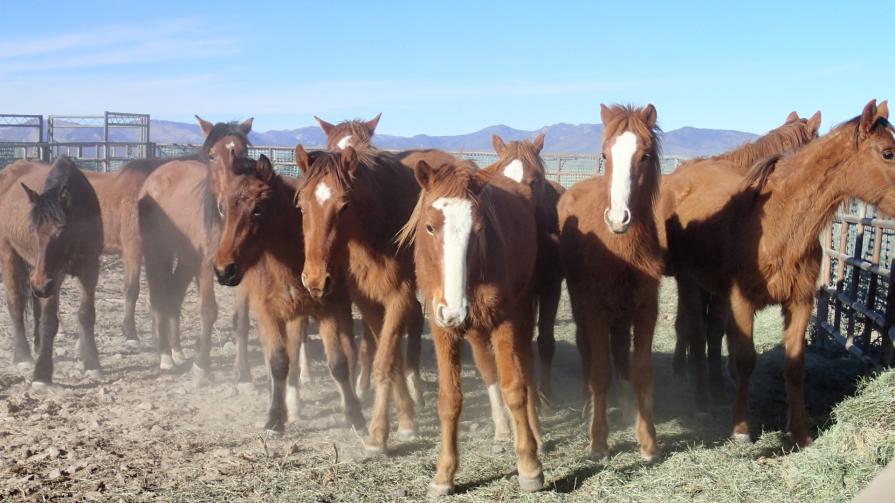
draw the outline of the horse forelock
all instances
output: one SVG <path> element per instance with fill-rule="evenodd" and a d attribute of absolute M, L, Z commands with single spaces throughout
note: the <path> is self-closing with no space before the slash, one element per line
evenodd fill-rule
<path fill-rule="evenodd" d="M 247 146 L 251 145 L 247 135 L 240 126 L 240 123 L 235 122 L 220 122 L 214 125 L 212 129 L 207 136 L 203 144 L 202 151 L 203 156 L 207 157 L 211 149 L 221 140 L 229 136 L 235 136 Z"/>
<path fill-rule="evenodd" d="M 374 132 L 370 130 L 365 121 L 358 119 L 353 120 L 344 121 L 334 126 L 327 136 L 327 148 L 332 150 L 341 149 L 345 146 L 339 144 L 342 140 L 349 136 L 351 137 L 351 141 L 349 145 L 355 148 L 359 148 L 370 144 Z"/>
<path fill-rule="evenodd" d="M 661 153 L 661 143 L 659 135 L 662 131 L 657 125 L 651 128 L 641 119 L 640 109 L 630 105 L 614 105 L 610 107 L 611 119 L 604 125 L 603 134 L 603 141 L 604 143 L 613 138 L 626 132 L 630 132 L 642 139 L 649 139 L 655 154 L 654 159 L 658 166 L 658 158 Z"/>

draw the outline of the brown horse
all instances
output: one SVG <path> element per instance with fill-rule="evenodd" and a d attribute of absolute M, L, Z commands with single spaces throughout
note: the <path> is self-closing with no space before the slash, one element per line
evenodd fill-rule
<path fill-rule="evenodd" d="M 416 177 L 422 191 L 413 215 L 399 236 L 400 245 L 413 241 L 416 271 L 422 291 L 432 308 L 430 327 L 436 350 L 439 379 L 439 410 L 441 438 L 437 471 L 428 491 L 432 496 L 452 493 L 458 462 L 457 426 L 462 405 L 460 381 L 460 343 L 463 337 L 483 338 L 491 343 L 496 357 L 502 394 L 513 418 L 520 488 L 529 492 L 543 488 L 543 473 L 537 454 L 540 437 L 536 408 L 531 342 L 534 320 L 532 283 L 534 278 L 537 244 L 534 208 L 530 190 L 503 177 L 478 171 L 471 162 L 457 162 L 433 168 L 421 160 L 416 169 Z"/>
<path fill-rule="evenodd" d="M 675 324 L 677 339 L 673 363 L 676 375 L 683 376 L 686 361 L 694 391 L 697 408 L 704 408 L 707 403 L 706 378 L 706 346 L 708 350 L 709 383 L 713 400 L 721 401 L 724 394 L 721 348 L 725 328 L 729 320 L 729 309 L 725 297 L 712 295 L 683 278 L 677 278 L 678 305 Z M 678 178 L 690 178 L 700 171 L 717 167 L 745 176 L 753 165 L 760 160 L 800 148 L 817 137 L 821 119 L 820 111 L 816 113 L 809 119 L 800 118 L 796 112 L 791 112 L 784 124 L 752 142 L 748 142 L 730 151 L 713 157 L 696 159 L 685 162 L 672 173 L 663 177 L 661 192 L 662 203 L 661 228 L 673 216 L 673 194 Z M 728 338 L 729 354 L 733 349 Z"/>
<path fill-rule="evenodd" d="M 606 395 L 611 378 L 611 353 L 615 354 L 618 375 L 625 381 L 632 380 L 637 399 L 638 411 L 636 430 L 642 458 L 653 462 L 659 455 L 652 415 L 652 376 L 651 345 L 658 313 L 658 291 L 663 262 L 658 231 L 654 214 L 659 187 L 659 147 L 656 109 L 651 105 L 641 108 L 601 105 L 601 117 L 604 125 L 602 155 L 605 162 L 606 176 L 591 178 L 576 184 L 561 197 L 558 210 L 562 233 L 560 241 L 563 265 L 577 328 L 578 343 L 584 365 L 585 375 L 589 374 L 593 405 L 590 454 L 597 458 L 608 457 L 606 403 Z M 632 326 L 634 343 L 634 369 L 628 370 L 628 355 Z"/>
<path fill-rule="evenodd" d="M 219 123 L 215 125 L 196 117 L 206 138 L 198 160 L 177 160 L 166 163 L 151 173 L 141 188 L 138 203 L 141 239 L 149 289 L 154 331 L 159 347 L 161 369 L 166 370 L 183 361 L 180 350 L 179 317 L 186 290 L 191 280 L 196 279 L 199 292 L 202 328 L 193 370 L 196 384 L 201 385 L 208 379 L 212 328 L 217 316 L 217 306 L 214 294 L 214 279 L 208 263 L 214 251 L 220 230 L 218 200 L 222 185 L 218 170 L 210 169 L 207 163 L 229 162 L 232 154 L 244 159 L 249 144 L 247 136 L 251 129 L 252 118 L 240 123 Z M 240 381 L 250 380 L 246 359 L 240 354 L 244 361 L 237 364 Z M 238 301 L 237 309 L 244 310 L 244 301 Z M 239 330 L 239 338 L 244 339 L 246 335 Z"/>
<path fill-rule="evenodd" d="M 33 293 L 35 344 L 38 356 L 34 367 L 32 386 L 51 384 L 53 373 L 53 342 L 58 330 L 59 291 L 66 274 L 76 277 L 80 283 L 81 296 L 78 317 L 80 328 L 80 355 L 87 377 L 98 378 L 101 372 L 94 336 L 95 318 L 95 292 L 99 270 L 99 259 L 103 246 L 103 232 L 100 206 L 93 188 L 71 159 L 62 156 L 50 167 L 42 163 L 18 160 L 0 172 L 0 258 L 14 335 L 14 364 L 26 366 L 33 360 L 25 336 L 24 313 L 26 302 Z M 29 187 L 43 186 L 40 194 Z M 31 267 L 30 288 L 28 276 Z"/>
<path fill-rule="evenodd" d="M 93 187 L 99 200 L 102 214 L 104 235 L 104 254 L 121 256 L 124 268 L 125 314 L 122 326 L 122 332 L 128 345 L 135 345 L 138 341 L 135 322 L 135 307 L 139 296 L 140 282 L 140 271 L 142 258 L 137 201 L 140 189 L 143 183 L 152 171 L 169 161 L 165 159 L 142 159 L 129 162 L 116 172 L 104 173 L 89 171 L 83 172 Z"/>
<path fill-rule="evenodd" d="M 403 332 L 410 327 L 418 335 L 422 330 L 422 309 L 416 297 L 416 284 L 411 250 L 395 246 L 394 238 L 410 216 L 419 195 L 419 188 L 412 174 L 394 156 L 369 147 L 356 150 L 348 145 L 340 152 L 318 154 L 313 164 L 300 144 L 295 150 L 296 163 L 304 175 L 296 202 L 301 209 L 305 260 L 300 280 L 314 298 L 322 298 L 329 294 L 335 284 L 345 283 L 351 292 L 351 296 L 376 338 L 377 347 L 373 367 L 375 398 L 365 449 L 375 452 L 385 452 L 389 431 L 388 418 L 389 400 L 393 391 L 399 418 L 398 433 L 405 438 L 415 437 L 413 402 L 406 383 L 413 382 L 416 390 L 420 390 L 418 374 L 411 373 L 405 378 L 400 344 Z M 420 359 L 418 353 L 407 358 Z"/>
<path fill-rule="evenodd" d="M 785 376 L 789 405 L 789 430 L 797 444 L 804 446 L 811 443 L 804 404 L 804 334 L 811 314 L 821 259 L 818 237 L 841 203 L 849 197 L 856 197 L 876 206 L 884 213 L 895 214 L 895 132 L 888 120 L 887 102 L 877 104 L 875 99 L 866 105 L 859 116 L 834 128 L 831 132 L 797 151 L 782 157 L 777 156 L 756 165 L 745 179 L 727 169 L 707 170 L 689 179 L 679 178 L 674 189 L 676 214 L 668 224 L 669 247 L 676 275 L 686 277 L 713 294 L 728 296 L 733 320 L 729 327 L 735 339 L 736 395 L 733 412 L 733 438 L 748 442 L 747 405 L 749 381 L 756 357 L 752 336 L 753 318 L 757 310 L 768 305 L 781 304 L 784 314 Z"/>
<path fill-rule="evenodd" d="M 299 400 L 299 354 L 301 343 L 301 327 L 307 316 L 314 316 L 319 322 L 321 337 L 331 373 L 337 383 L 346 417 L 350 424 L 360 430 L 365 427 L 358 400 L 351 384 L 351 373 L 354 357 L 351 316 L 347 294 L 336 286 L 330 296 L 319 302 L 312 298 L 299 280 L 304 266 L 304 250 L 300 211 L 294 206 L 295 188 L 275 173 L 268 159 L 262 155 L 259 161 L 235 159 L 232 169 L 221 170 L 219 207 L 223 217 L 223 226 L 213 260 L 213 267 L 219 282 L 227 286 L 245 285 L 249 296 L 251 310 L 257 321 L 271 380 L 271 402 L 265 429 L 282 433 L 286 421 L 297 420 Z"/>
<path fill-rule="evenodd" d="M 555 347 L 554 326 L 560 298 L 563 277 L 560 263 L 559 240 L 559 226 L 556 208 L 560 197 L 566 191 L 561 185 L 546 179 L 546 171 L 540 156 L 544 143 L 544 133 L 538 135 L 531 141 L 513 141 L 507 144 L 497 135 L 492 136 L 493 147 L 500 159 L 484 170 L 493 171 L 530 187 L 534 196 L 538 243 L 538 252 L 534 288 L 534 292 L 538 307 L 538 350 L 540 361 L 539 389 L 548 401 L 551 397 L 551 368 Z"/>

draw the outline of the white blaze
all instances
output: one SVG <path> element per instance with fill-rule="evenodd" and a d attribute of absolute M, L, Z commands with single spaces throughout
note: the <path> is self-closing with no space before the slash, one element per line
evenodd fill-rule
<path fill-rule="evenodd" d="M 513 159 L 504 169 L 504 175 L 518 183 L 522 181 L 523 177 L 523 163 L 517 159 Z"/>
<path fill-rule="evenodd" d="M 231 150 L 235 149 L 235 142 L 231 141 L 226 146 L 227 149 Z"/>
<path fill-rule="evenodd" d="M 634 154 L 637 148 L 637 136 L 628 131 L 619 135 L 611 148 L 612 162 L 612 177 L 610 183 L 610 206 L 609 217 L 615 221 L 622 221 L 625 217 L 625 212 L 629 207 L 629 199 L 631 191 L 631 170 Z"/>
<path fill-rule="evenodd" d="M 332 192 L 328 185 L 324 182 L 320 182 L 315 189 L 314 194 L 317 201 L 321 206 L 328 200 L 331 198 Z"/>
<path fill-rule="evenodd" d="M 461 311 L 465 313 L 467 306 L 466 292 L 467 280 L 466 261 L 467 251 L 472 225 L 472 206 L 471 201 L 461 198 L 444 197 L 438 199 L 432 204 L 433 208 L 442 211 L 444 216 L 443 237 L 443 293 L 445 302 L 449 311 L 455 313 Z"/>
<path fill-rule="evenodd" d="M 338 148 L 343 150 L 347 147 L 352 145 L 351 140 L 352 140 L 352 136 L 350 135 L 344 136 L 346 137 L 341 138 L 337 144 Z"/>

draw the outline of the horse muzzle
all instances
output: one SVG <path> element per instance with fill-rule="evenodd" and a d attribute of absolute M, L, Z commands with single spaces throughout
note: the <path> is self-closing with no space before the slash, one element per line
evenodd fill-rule
<path fill-rule="evenodd" d="M 604 212 L 604 221 L 613 233 L 618 234 L 624 234 L 629 229 L 632 218 L 630 210 L 626 207 L 621 210 L 617 210 L 608 208 Z"/>
<path fill-rule="evenodd" d="M 312 298 L 316 299 L 320 299 L 330 294 L 333 289 L 333 281 L 329 273 L 310 275 L 304 272 L 301 275 L 302 285 L 307 289 Z"/>
<path fill-rule="evenodd" d="M 38 281 L 32 280 L 31 285 L 32 292 L 36 297 L 41 298 L 48 298 L 53 294 L 54 290 L 54 286 L 55 282 L 52 278 L 48 278 Z"/>
<path fill-rule="evenodd" d="M 213 264 L 212 267 L 219 283 L 224 286 L 228 286 L 233 287 L 238 285 L 241 281 L 242 275 L 236 263 L 229 263 L 222 269 L 218 269 L 217 265 Z"/>
<path fill-rule="evenodd" d="M 464 305 L 457 308 L 453 308 L 444 303 L 439 303 L 435 309 L 434 317 L 437 325 L 442 328 L 458 328 L 464 324 L 466 320 L 468 312 L 467 308 Z"/>

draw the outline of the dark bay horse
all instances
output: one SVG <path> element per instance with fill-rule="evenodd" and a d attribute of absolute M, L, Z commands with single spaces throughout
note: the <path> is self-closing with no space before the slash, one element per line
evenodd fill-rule
<path fill-rule="evenodd" d="M 648 461 L 657 459 L 659 454 L 652 414 L 652 374 L 651 348 L 658 311 L 658 291 L 663 265 L 663 259 L 655 216 L 655 209 L 659 188 L 659 146 L 656 109 L 651 105 L 641 108 L 601 105 L 601 118 L 604 125 L 602 153 L 606 174 L 577 183 L 561 197 L 558 209 L 561 232 L 560 249 L 577 329 L 576 336 L 586 376 L 589 376 L 593 403 L 590 453 L 594 458 L 606 458 L 609 452 L 606 395 L 611 378 L 613 354 L 617 373 L 622 380 L 633 382 L 638 408 L 636 432 L 642 458 Z M 628 355 L 632 326 L 634 347 L 633 369 L 629 369 Z"/>
<path fill-rule="evenodd" d="M 752 334 L 754 313 L 763 307 L 778 304 L 782 306 L 785 326 L 783 336 L 785 349 L 784 370 L 789 404 L 788 429 L 797 444 L 803 446 L 811 444 L 804 402 L 804 335 L 811 314 L 822 255 L 818 237 L 831 220 L 838 206 L 849 197 L 862 199 L 887 214 L 895 214 L 895 132 L 888 120 L 888 105 L 874 100 L 866 105 L 859 116 L 834 128 L 830 133 L 785 156 L 776 156 L 756 165 L 745 178 L 727 169 L 718 168 L 678 182 L 676 194 L 676 212 L 668 226 L 669 247 L 675 275 L 684 275 L 713 294 L 728 296 L 733 320 L 728 328 L 735 339 L 736 397 L 733 410 L 733 439 L 748 442 L 747 405 L 749 382 L 756 358 Z"/>
<path fill-rule="evenodd" d="M 181 308 L 188 285 L 195 278 L 199 292 L 202 328 L 193 368 L 195 383 L 201 385 L 208 379 L 212 328 L 217 316 L 217 306 L 214 294 L 214 279 L 209 262 L 217 243 L 221 219 L 218 200 L 222 185 L 218 170 L 209 169 L 209 163 L 229 163 L 232 154 L 244 159 L 249 144 L 247 136 L 251 129 L 252 119 L 241 122 L 212 124 L 196 117 L 206 139 L 197 160 L 176 160 L 168 162 L 153 171 L 145 181 L 139 193 L 138 206 L 141 239 L 149 289 L 154 331 L 159 347 L 161 369 L 166 370 L 184 361 L 180 349 L 179 320 Z M 251 380 L 245 355 L 237 355 L 244 360 L 236 365 L 240 382 Z M 245 339 L 242 328 L 247 329 L 249 323 L 239 323 L 238 338 Z M 245 311 L 245 300 L 238 297 L 236 309 Z"/>
<path fill-rule="evenodd" d="M 675 325 L 677 341 L 673 363 L 676 375 L 682 376 L 687 366 L 695 395 L 697 408 L 703 409 L 707 405 L 706 374 L 706 347 L 708 351 L 709 383 L 713 400 L 721 402 L 724 394 L 721 347 L 725 329 L 730 317 L 726 297 L 712 295 L 696 286 L 685 277 L 676 278 L 678 301 Z M 796 112 L 791 112 L 784 124 L 752 142 L 748 142 L 730 151 L 716 156 L 691 160 L 682 164 L 672 173 L 663 177 L 661 188 L 661 231 L 674 214 L 674 199 L 679 179 L 689 180 L 703 170 L 724 169 L 745 176 L 755 163 L 772 156 L 795 150 L 817 138 L 821 119 L 820 111 L 816 113 L 809 119 L 800 118 Z M 729 354 L 734 351 L 728 338 Z"/>
<path fill-rule="evenodd" d="M 16 365 L 29 365 L 32 359 L 25 335 L 24 311 L 28 298 L 33 295 L 35 342 L 38 356 L 33 373 L 32 387 L 53 383 L 53 343 L 58 330 L 59 289 L 66 275 L 76 276 L 80 285 L 80 306 L 78 312 L 80 331 L 80 355 L 87 377 L 98 378 L 101 372 L 94 336 L 95 318 L 95 292 L 99 270 L 99 257 L 103 248 L 103 224 L 95 191 L 74 162 L 67 157 L 60 157 L 51 167 L 39 162 L 17 161 L 0 171 L 0 260 L 15 340 L 13 360 Z M 42 187 L 40 194 L 30 187 Z"/>
<path fill-rule="evenodd" d="M 560 261 L 557 207 L 560 197 L 566 191 L 561 185 L 547 179 L 540 153 L 544 145 L 544 133 L 538 135 L 531 141 L 514 141 L 506 143 L 497 135 L 492 136 L 493 148 L 500 158 L 484 170 L 493 171 L 530 187 L 534 199 L 538 241 L 538 251 L 534 287 L 534 292 L 538 308 L 538 349 L 540 364 L 539 389 L 549 402 L 552 395 L 551 382 L 552 361 L 555 350 L 554 326 L 560 298 L 563 276 Z"/>
<path fill-rule="evenodd" d="M 460 374 L 460 342 L 465 337 L 481 337 L 490 342 L 496 356 L 501 392 L 513 419 L 520 488 L 527 491 L 540 490 L 545 482 L 537 453 L 540 437 L 536 407 L 531 341 L 533 335 L 534 309 L 532 286 L 535 269 L 537 245 L 534 205 L 530 190 L 501 176 L 479 172 L 471 162 L 458 162 L 432 167 L 422 160 L 414 171 L 422 190 L 413 215 L 399 236 L 400 244 L 413 242 L 416 272 L 421 289 L 431 308 L 430 327 L 436 351 L 439 382 L 440 449 L 435 477 L 430 484 L 429 495 L 434 496 L 452 493 L 458 462 L 458 423 L 462 405 Z"/>
<path fill-rule="evenodd" d="M 332 294 L 320 301 L 313 299 L 301 283 L 300 277 L 304 266 L 304 251 L 301 213 L 294 205 L 295 187 L 274 172 L 269 160 L 263 154 L 260 160 L 234 159 L 233 169 L 221 170 L 219 207 L 223 217 L 223 226 L 213 259 L 214 270 L 220 283 L 227 286 L 245 285 L 254 317 L 257 321 L 271 380 L 271 402 L 265 429 L 282 433 L 286 421 L 297 420 L 299 403 L 299 353 L 302 342 L 301 326 L 308 315 L 319 321 L 320 334 L 330 371 L 338 386 L 348 423 L 361 431 L 364 427 L 364 420 L 351 381 L 354 354 L 350 305 L 347 294 L 335 285 Z"/>
<path fill-rule="evenodd" d="M 422 309 L 416 297 L 416 282 L 411 249 L 396 247 L 395 236 L 410 217 L 419 195 L 419 187 L 412 174 L 392 155 L 369 147 L 357 149 L 349 145 L 339 152 L 319 153 L 313 163 L 300 144 L 295 150 L 295 160 L 303 175 L 296 202 L 301 209 L 305 260 L 301 277 L 302 283 L 314 298 L 325 298 L 337 284 L 346 284 L 355 303 L 376 339 L 376 351 L 373 367 L 375 397 L 368 437 L 364 443 L 368 451 L 385 452 L 389 432 L 389 402 L 393 393 L 399 418 L 399 435 L 412 439 L 415 435 L 413 402 L 406 383 L 413 383 L 413 389 L 420 391 L 419 375 L 411 370 L 405 380 L 401 344 L 403 332 L 410 331 L 419 335 L 422 330 Z M 419 361 L 418 344 L 417 353 L 407 358 Z"/>

